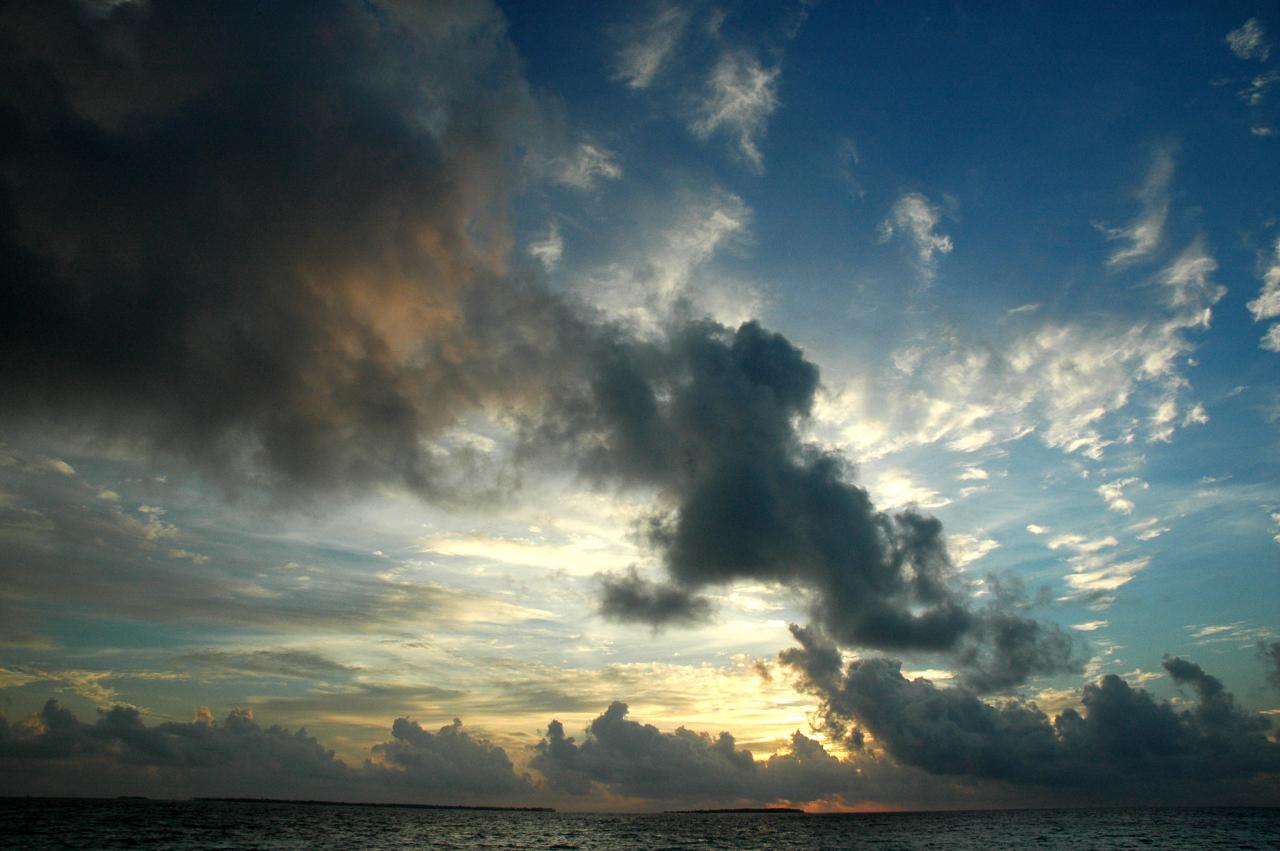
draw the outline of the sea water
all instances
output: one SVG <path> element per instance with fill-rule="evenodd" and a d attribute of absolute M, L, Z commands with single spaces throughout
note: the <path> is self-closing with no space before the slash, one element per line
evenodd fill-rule
<path fill-rule="evenodd" d="M 340 849 L 482 848 L 487 849 L 553 848 L 558 849 L 753 849 L 838 848 L 969 849 L 1013 848 L 1078 849 L 1129 848 L 1280 848 L 1280 809 L 1257 808 L 1046 810 L 870 814 L 582 814 L 551 812 L 474 811 L 251 802 L 122 800 L 0 799 L 0 844 L 7 848 Z"/>

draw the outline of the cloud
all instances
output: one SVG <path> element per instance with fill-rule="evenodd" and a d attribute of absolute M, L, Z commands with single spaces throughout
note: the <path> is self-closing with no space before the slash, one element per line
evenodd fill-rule
<path fill-rule="evenodd" d="M 1267 665 L 1266 677 L 1270 685 L 1280 691 L 1280 641 L 1273 641 L 1269 642 L 1259 641 L 1257 646 L 1259 658 Z"/>
<path fill-rule="evenodd" d="M 948 537 L 948 549 L 955 564 L 962 569 L 970 564 L 983 558 L 1000 547 L 1000 543 L 993 539 L 971 534 L 956 534 Z"/>
<path fill-rule="evenodd" d="M 789 340 L 752 322 L 730 329 L 682 311 L 692 271 L 745 226 L 748 211 L 737 197 L 719 193 L 691 213 L 702 226 L 666 229 L 669 253 L 643 276 L 668 304 L 643 335 L 548 292 L 538 277 L 507 268 L 512 239 L 505 213 L 519 133 L 535 111 L 500 14 L 485 4 L 433 7 L 318 5 L 302 16 L 274 6 L 247 26 L 235 6 L 210 4 L 197 32 L 162 7 L 119 7 L 93 20 L 58 4 L 35 4 L 21 27 L 5 28 L 7 77 L 56 88 L 60 96 L 33 103 L 9 86 L 2 97 L 15 125 L 1 188 L 22 220 L 1 222 L 0 254 L 16 283 L 0 294 L 0 376 L 8 418 L 39 424 L 94 423 L 95 438 L 166 457 L 178 455 L 232 484 L 300 496 L 401 487 L 436 503 L 499 497 L 519 482 L 510 465 L 567 459 L 596 484 L 656 490 L 656 510 L 643 534 L 683 594 L 741 579 L 787 583 L 806 595 L 815 619 L 846 644 L 951 649 L 973 626 L 936 521 L 913 512 L 886 515 L 849 479 L 845 460 L 804 444 L 794 423 L 811 412 L 818 371 Z M 30 544 L 2 564 L 13 593 L 91 600 L 102 609 L 165 618 L 271 625 L 416 622 L 474 616 L 480 600 L 387 574 L 309 590 L 305 603 L 239 564 L 218 570 L 172 554 L 202 554 L 162 512 L 100 501 L 86 513 L 19 507 L 6 527 Z M 774 105 L 776 72 L 745 51 L 730 51 L 716 64 L 696 127 L 738 135 L 745 157 L 759 163 L 757 140 Z M 521 438 L 513 460 L 451 437 L 464 415 L 498 411 Z M 582 181 L 607 174 L 600 150 L 578 146 L 573 154 Z M 542 613 L 490 599 L 490 618 L 539 617 Z M 121 39 L 136 39 L 137 59 L 122 71 L 110 52 Z M 88 560 L 76 547 L 95 538 L 110 543 Z M 104 560 L 120 565 L 135 584 L 103 571 Z M 616 602 L 639 587 L 606 583 Z M 162 542 L 172 564 L 130 558 L 158 553 Z M 155 590 L 144 600 L 129 590 L 138 584 Z"/>
<path fill-rule="evenodd" d="M 630 88 L 640 90 L 650 86 L 686 30 L 691 16 L 689 11 L 675 4 L 657 4 L 652 16 L 644 21 L 633 25 L 623 32 L 624 45 L 617 53 L 617 77 Z"/>
<path fill-rule="evenodd" d="M 694 135 L 703 140 L 721 132 L 734 138 L 741 156 L 753 171 L 763 172 L 763 155 L 759 147 L 768 119 L 778 105 L 776 90 L 779 68 L 765 68 L 753 53 L 743 48 L 723 53 L 709 74 L 701 100 L 696 106 L 689 126 Z"/>
<path fill-rule="evenodd" d="M 1280 82 L 1280 70 L 1273 70 L 1257 75 L 1251 79 L 1247 88 L 1239 93 L 1240 98 L 1245 101 L 1248 105 L 1256 107 L 1263 102 L 1269 88 Z M 1266 132 L 1254 135 L 1267 135 Z"/>
<path fill-rule="evenodd" d="M 1193 624 L 1186 627 L 1193 642 L 1200 646 L 1219 644 L 1234 644 L 1240 647 L 1250 647 L 1271 637 L 1271 631 L 1264 627 L 1251 627 L 1247 621 L 1239 621 L 1228 624 Z"/>
<path fill-rule="evenodd" d="M 553 327 L 567 311 L 543 292 L 505 277 L 511 238 L 505 201 L 515 177 L 516 139 L 536 111 L 500 14 L 486 3 L 434 5 L 318 3 L 300 15 L 279 4 L 251 15 L 236 5 L 196 3 L 191 9 L 126 3 L 89 17 L 73 2 L 10 4 L 0 22 L 7 126 L 0 194 L 9 213 L 0 224 L 0 257 L 13 282 L 0 297 L 0 376 L 8 423 L 34 429 L 93 422 L 97 440 L 129 453 L 186 458 L 217 478 L 296 495 L 394 485 L 440 499 L 482 496 L 506 485 L 482 474 L 473 452 L 442 459 L 424 439 L 452 428 L 464 413 L 494 402 L 517 405 L 556 371 Z M 617 169 L 602 149 L 579 146 L 567 174 L 581 184 Z M 129 62 L 118 61 L 117 45 L 131 44 Z"/>
<path fill-rule="evenodd" d="M 298 649 L 280 649 L 274 650 L 231 651 L 225 650 L 201 650 L 185 653 L 176 660 L 183 664 L 242 675 L 299 678 L 324 680 L 335 676 L 344 678 L 360 669 L 336 661 L 313 651 Z"/>
<path fill-rule="evenodd" d="M 17 455 L 23 462 L 0 468 L 0 487 L 24 494 L 0 508 L 0 575 L 6 592 L 35 606 L 45 603 L 90 608 L 100 616 L 114 616 L 154 623 L 194 623 L 284 631 L 300 626 L 320 630 L 419 625 L 426 623 L 457 625 L 483 618 L 504 622 L 544 617 L 545 613 L 519 606 L 501 596 L 451 588 L 386 572 L 387 563 L 366 554 L 344 553 L 347 563 L 372 568 L 315 573 L 301 589 L 296 571 L 263 571 L 257 551 L 240 551 L 223 536 L 192 530 L 159 505 L 136 506 L 125 500 L 114 502 L 96 499 L 97 488 L 75 477 L 18 471 L 31 468 L 29 456 Z"/>
<path fill-rule="evenodd" d="M 1096 490 L 1106 503 L 1109 510 L 1125 514 L 1132 514 L 1135 508 L 1134 504 L 1126 495 L 1129 490 L 1136 488 L 1144 491 L 1149 489 L 1149 483 L 1135 477 L 1127 477 L 1102 484 Z"/>
<path fill-rule="evenodd" d="M 7 794 L 62 794 L 95 795 L 140 794 L 287 797 L 437 803 L 495 803 L 529 799 L 534 791 L 527 777 L 517 774 L 503 749 L 466 734 L 457 721 L 432 734 L 405 717 L 395 720 L 390 740 L 374 746 L 363 766 L 351 767 L 304 730 L 259 726 L 249 709 L 234 709 L 220 722 L 205 708 L 190 722 L 165 722 L 148 727 L 137 709 L 119 706 L 101 712 L 92 724 L 83 721 L 51 699 L 35 718 L 12 725 L 0 715 L 0 790 Z"/>
<path fill-rule="evenodd" d="M 1067 707 L 1052 722 L 1035 704 L 1016 699 L 988 705 L 964 685 L 943 689 L 924 679 L 907 680 L 898 661 L 879 658 L 857 659 L 841 672 L 825 662 L 815 666 L 812 659 L 823 651 L 803 645 L 782 656 L 802 677 L 802 683 L 821 700 L 818 719 L 830 736 L 860 741 L 864 732 L 893 760 L 934 773 L 1072 788 L 1106 788 L 1129 797 L 1194 800 L 1218 784 L 1255 779 L 1255 795 L 1274 794 L 1280 779 L 1280 745 L 1267 737 L 1268 721 L 1239 707 L 1218 681 L 1193 664 L 1177 658 L 1165 658 L 1165 669 L 1177 684 L 1191 687 L 1197 696 L 1195 708 L 1184 712 L 1111 674 L 1083 688 L 1079 698 L 1084 713 Z"/>
<path fill-rule="evenodd" d="M 707 599 L 690 595 L 679 588 L 643 580 L 633 567 L 624 577 L 604 576 L 599 612 L 607 619 L 625 622 L 643 622 L 657 627 L 672 623 L 691 624 L 707 621 L 711 613 L 710 603 Z"/>
<path fill-rule="evenodd" d="M 1079 553 L 1095 553 L 1100 550 L 1116 546 L 1118 542 L 1114 536 L 1090 540 L 1084 536 L 1075 534 L 1062 534 L 1054 537 L 1047 542 L 1047 546 L 1051 549 L 1067 548 Z"/>
<path fill-rule="evenodd" d="M 622 178 L 622 170 L 615 160 L 614 154 L 594 144 L 588 143 L 579 143 L 571 153 L 562 159 L 554 176 L 555 181 L 574 188 L 586 190 L 593 188 L 600 179 L 615 180 Z"/>
<path fill-rule="evenodd" d="M 641 583 L 606 584 L 608 614 L 657 625 L 675 606 L 674 590 L 692 598 L 707 588 L 745 581 L 784 586 L 802 597 L 817 627 L 843 645 L 957 652 L 963 645 L 1001 636 L 1010 655 L 1019 639 L 1037 643 L 1047 634 L 1007 612 L 976 612 L 970 609 L 938 520 L 908 510 L 893 514 L 877 509 L 866 491 L 851 483 L 845 459 L 805 443 L 796 425 L 811 412 L 818 385 L 818 371 L 789 340 L 750 321 L 733 331 L 706 321 L 673 327 L 664 341 L 613 340 L 599 350 L 591 383 L 555 406 L 564 416 L 557 422 L 545 422 L 525 436 L 537 452 L 553 446 L 597 481 L 653 488 L 658 494 L 656 510 L 639 529 L 660 557 L 670 584 L 660 589 Z M 1052 667 L 1070 666 L 1066 657 L 1032 653 Z"/>
<path fill-rule="evenodd" d="M 1190 383 L 1182 372 L 1195 345 L 1191 333 L 1209 328 L 1213 307 L 1226 292 L 1207 278 L 1216 264 L 1197 240 L 1154 277 L 1152 290 L 1159 298 L 1142 316 L 1091 325 L 1051 320 L 1006 340 L 962 339 L 953 328 L 939 328 L 900 360 L 911 369 L 858 375 L 826 389 L 818 396 L 812 430 L 814 438 L 868 460 L 909 448 L 940 443 L 954 451 L 969 452 L 1035 434 L 1043 444 L 1092 459 L 1102 458 L 1110 446 L 1127 444 L 1135 439 L 1133 418 L 1115 415 L 1140 402 L 1156 410 L 1169 402 L 1175 413 Z M 1151 432 L 1171 437 L 1176 418 Z"/>
<path fill-rule="evenodd" d="M 702 804 L 708 801 L 810 801 L 841 793 L 851 795 L 859 783 L 853 766 L 827 753 L 820 743 L 797 732 L 792 735 L 789 749 L 757 762 L 749 751 L 738 749 L 735 738 L 727 731 L 715 736 L 679 728 L 669 733 L 628 718 L 628 705 L 616 701 L 591 722 L 581 743 L 567 735 L 560 721 L 552 721 L 530 765 L 542 774 L 553 789 L 580 796 L 604 789 L 609 794 L 659 801 Z"/>
<path fill-rule="evenodd" d="M 538 260 L 549 273 L 558 265 L 563 253 L 563 241 L 557 224 L 553 221 L 548 228 L 547 236 L 540 240 L 530 243 L 528 248 L 529 254 Z"/>
<path fill-rule="evenodd" d="M 1151 257 L 1161 245 L 1169 207 L 1168 192 L 1174 169 L 1174 160 L 1172 151 L 1165 149 L 1156 153 L 1143 184 L 1138 193 L 1141 209 L 1139 216 L 1129 225 L 1118 228 L 1101 228 L 1107 239 L 1128 244 L 1117 248 L 1107 260 L 1107 266 L 1122 267 Z"/>
<path fill-rule="evenodd" d="M 578 295 L 609 318 L 644 336 L 660 337 L 665 327 L 678 320 L 681 314 L 707 315 L 723 323 L 736 325 L 757 314 L 761 298 L 749 284 L 717 276 L 712 265 L 717 255 L 747 243 L 753 213 L 740 197 L 719 189 L 698 193 L 684 193 L 671 210 L 665 210 L 659 226 L 640 239 L 641 249 L 587 272 L 577 288 Z"/>
<path fill-rule="evenodd" d="M 1271 261 L 1263 274 L 1263 286 L 1256 298 L 1248 302 L 1246 306 L 1256 322 L 1280 317 L 1280 238 L 1274 245 Z M 1280 323 L 1273 323 L 1264 335 L 1261 345 L 1262 349 L 1280 352 Z"/>
<path fill-rule="evenodd" d="M 1265 41 L 1265 34 L 1263 28 L 1256 18 L 1250 18 L 1238 28 L 1230 32 L 1225 39 L 1231 50 L 1241 60 L 1253 59 L 1264 61 L 1269 57 L 1270 47 Z"/>
<path fill-rule="evenodd" d="M 486 799 L 509 800 L 514 796 L 527 796 L 533 791 L 529 779 L 515 773 L 512 763 L 503 749 L 467 734 L 458 718 L 433 734 L 407 718 L 398 718 L 392 723 L 392 740 L 373 746 L 371 759 L 364 769 L 372 772 L 374 765 L 386 770 L 378 779 L 411 788 L 415 793 L 466 800 Z"/>
<path fill-rule="evenodd" d="M 898 233 L 903 233 L 909 238 L 914 247 L 918 272 L 922 280 L 929 283 L 936 275 L 938 256 L 948 254 L 953 250 L 953 243 L 949 235 L 937 231 L 942 219 L 938 208 L 930 203 L 926 197 L 919 193 L 906 193 L 897 200 L 889 217 L 880 224 L 881 241 L 886 241 Z"/>

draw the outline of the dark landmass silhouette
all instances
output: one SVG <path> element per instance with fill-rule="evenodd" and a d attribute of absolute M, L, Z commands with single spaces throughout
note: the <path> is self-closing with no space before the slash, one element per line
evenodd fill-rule
<path fill-rule="evenodd" d="M 491 811 L 536 812 L 555 812 L 554 808 L 534 806 L 461 805 L 379 802 L 357 802 L 305 799 L 289 799 L 246 797 L 195 797 L 190 800 L 201 802 L 240 803 L 367 807 L 384 808 L 401 808 L 441 810 Z"/>

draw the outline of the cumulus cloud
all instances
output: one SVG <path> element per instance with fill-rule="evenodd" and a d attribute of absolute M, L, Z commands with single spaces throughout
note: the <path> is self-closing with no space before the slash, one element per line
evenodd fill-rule
<path fill-rule="evenodd" d="M 887 241 L 897 233 L 905 235 L 911 242 L 915 253 L 917 268 L 922 280 L 929 283 L 936 275 L 938 255 L 950 254 L 954 247 L 950 236 L 938 231 L 941 220 L 940 210 L 921 193 L 906 193 L 897 200 L 889 217 L 880 224 L 880 236 L 883 241 Z"/>
<path fill-rule="evenodd" d="M 723 53 L 709 74 L 704 91 L 690 122 L 690 129 L 701 140 L 720 133 L 733 137 L 742 159 L 756 172 L 763 172 L 763 155 L 759 146 L 769 118 L 778 105 L 776 90 L 779 68 L 765 67 L 754 53 L 744 49 L 736 49 Z"/>
<path fill-rule="evenodd" d="M 554 790 L 580 796 L 604 790 L 611 794 L 668 802 L 774 802 L 778 801 L 805 802 L 840 794 L 852 797 L 862 785 L 853 765 L 828 754 L 820 743 L 796 731 L 791 737 L 789 748 L 758 762 L 749 751 L 738 749 L 734 736 L 726 731 L 714 736 L 681 728 L 668 733 L 628 718 L 628 705 L 616 701 L 591 722 L 581 743 L 567 735 L 560 721 L 552 721 L 531 762 Z"/>
<path fill-rule="evenodd" d="M 1250 18 L 1238 28 L 1228 33 L 1225 40 L 1233 53 L 1242 60 L 1253 59 L 1264 61 L 1269 57 L 1270 47 L 1266 41 L 1264 29 L 1256 18 Z"/>
<path fill-rule="evenodd" d="M 672 586 L 691 596 L 709 587 L 745 580 L 784 586 L 802 595 L 819 627 L 844 645 L 948 651 L 1000 627 L 970 609 L 948 553 L 940 522 L 910 509 L 894 515 L 878 510 L 865 490 L 850 483 L 846 461 L 803 442 L 796 422 L 810 414 L 818 384 L 818 369 L 787 339 L 750 322 L 733 331 L 707 322 L 685 325 L 664 344 L 628 342 L 601 351 L 592 383 L 556 407 L 572 414 L 527 438 L 571 452 L 588 472 L 604 481 L 627 481 L 658 489 L 660 506 L 643 531 L 661 556 Z M 626 582 L 607 584 L 614 601 L 657 602 L 658 590 Z M 661 608 L 647 605 L 610 606 L 608 613 L 652 623 L 662 620 L 643 616 L 669 610 L 673 601 L 664 588 Z"/>
<path fill-rule="evenodd" d="M 366 763 L 365 771 L 373 773 L 384 783 L 391 781 L 421 794 L 458 797 L 464 800 L 487 799 L 509 800 L 515 795 L 528 796 L 533 789 L 527 777 L 517 774 L 504 750 L 481 739 L 474 738 L 462 729 L 462 722 L 457 719 L 433 733 L 407 718 L 398 718 L 393 723 L 391 740 L 373 747 L 371 760 Z M 378 767 L 385 772 L 374 772 Z"/>
<path fill-rule="evenodd" d="M 932 773 L 1040 784 L 1062 788 L 1105 787 L 1130 796 L 1191 801 L 1222 783 L 1237 782 L 1237 788 L 1253 789 L 1254 796 L 1274 794 L 1280 782 L 1280 745 L 1268 737 L 1269 721 L 1240 708 L 1218 680 L 1184 659 L 1166 658 L 1165 669 L 1177 684 L 1191 688 L 1198 699 L 1191 710 L 1181 710 L 1112 674 L 1084 687 L 1078 699 L 1083 712 L 1067 707 L 1053 721 L 1031 701 L 1009 700 L 990 705 L 965 686 L 940 688 L 926 679 L 907 680 L 898 661 L 881 658 L 859 659 L 843 670 L 833 668 L 828 652 L 803 644 L 782 657 L 821 701 L 819 720 L 828 734 L 859 742 L 866 734 L 894 760 Z"/>
<path fill-rule="evenodd" d="M 94 723 L 81 722 L 72 712 L 50 699 L 36 717 L 13 724 L 0 715 L 0 790 L 7 794 L 74 794 L 85 795 L 144 794 L 289 797 L 326 797 L 345 800 L 438 803 L 482 803 L 528 799 L 534 790 L 528 778 L 515 772 L 503 749 L 466 734 L 457 721 L 433 734 L 405 717 L 395 720 L 390 740 L 374 746 L 362 766 L 350 766 L 304 730 L 260 726 L 249 709 L 234 709 L 219 721 L 205 708 L 190 722 L 166 722 L 148 726 L 136 708 L 117 706 L 101 711 Z"/>

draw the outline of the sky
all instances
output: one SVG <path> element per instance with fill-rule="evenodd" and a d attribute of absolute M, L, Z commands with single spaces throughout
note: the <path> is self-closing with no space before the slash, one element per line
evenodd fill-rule
<path fill-rule="evenodd" d="M 0 794 L 286 797 L 622 810 L 784 804 L 815 810 L 935 809 L 1136 803 L 1277 804 L 1280 799 L 1280 23 L 1274 3 L 520 3 L 335 0 L 272 3 L 139 0 L 18 0 L 0 11 L 0 652 Z"/>

